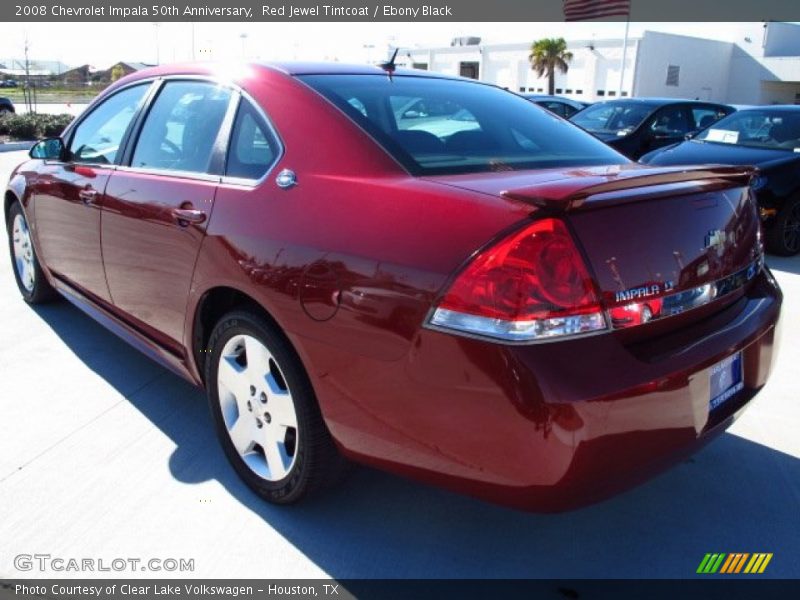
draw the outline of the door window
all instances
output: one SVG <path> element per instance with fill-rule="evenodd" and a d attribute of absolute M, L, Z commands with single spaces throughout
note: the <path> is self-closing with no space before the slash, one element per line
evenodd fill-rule
<path fill-rule="evenodd" d="M 131 87 L 116 93 L 104 101 L 77 125 L 70 144 L 70 157 L 73 162 L 101 164 L 113 164 L 117 157 L 118 152 L 126 131 L 141 101 L 149 87 L 150 83 Z"/>
<path fill-rule="evenodd" d="M 231 96 L 230 89 L 208 82 L 192 81 L 172 81 L 165 84 L 148 113 L 135 149 L 131 167 L 202 173 L 209 172 L 213 151 Z"/>
<path fill-rule="evenodd" d="M 226 169 L 226 176 L 250 179 L 259 179 L 266 173 L 277 157 L 279 151 L 277 141 L 261 117 L 249 102 L 243 99 L 239 107 L 234 125 L 229 148 Z"/>
<path fill-rule="evenodd" d="M 685 108 L 681 106 L 670 106 L 659 111 L 651 124 L 651 129 L 656 138 L 664 138 L 681 137 L 692 130 L 692 126 L 689 117 Z"/>

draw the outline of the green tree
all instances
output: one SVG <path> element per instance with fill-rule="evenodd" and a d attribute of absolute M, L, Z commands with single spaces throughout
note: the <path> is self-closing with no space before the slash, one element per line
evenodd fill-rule
<path fill-rule="evenodd" d="M 569 63 L 573 58 L 573 54 L 567 50 L 567 44 L 564 38 L 545 38 L 532 43 L 529 58 L 532 70 L 535 71 L 540 78 L 547 74 L 548 80 L 548 90 L 551 95 L 555 93 L 555 72 L 557 68 L 562 73 L 566 73 L 569 67 Z"/>
<path fill-rule="evenodd" d="M 117 64 L 112 68 L 110 76 L 112 82 L 116 81 L 125 75 L 124 69 L 121 65 Z"/>

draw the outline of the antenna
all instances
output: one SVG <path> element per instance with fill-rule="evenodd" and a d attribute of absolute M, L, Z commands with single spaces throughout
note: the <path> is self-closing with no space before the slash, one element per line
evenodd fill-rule
<path fill-rule="evenodd" d="M 390 60 L 386 62 L 378 64 L 378 66 L 385 71 L 386 71 L 390 79 L 395 71 L 396 67 L 395 61 L 399 51 L 399 46 L 394 51 Z"/>

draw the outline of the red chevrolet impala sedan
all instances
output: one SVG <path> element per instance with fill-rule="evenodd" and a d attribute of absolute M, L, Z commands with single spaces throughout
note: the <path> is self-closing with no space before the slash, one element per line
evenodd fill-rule
<path fill-rule="evenodd" d="M 16 280 L 24 300 L 33 304 L 61 295 L 175 373 L 206 389 L 217 433 L 233 468 L 261 497 L 288 504 L 335 481 L 351 459 L 506 504 L 534 510 L 560 510 L 592 502 L 629 487 L 682 458 L 728 427 L 766 382 L 773 358 L 782 294 L 764 263 L 759 223 L 747 168 L 646 168 L 632 163 L 580 129 L 514 94 L 480 82 L 381 67 L 308 64 L 176 66 L 140 71 L 113 84 L 59 138 L 41 141 L 12 175 L 5 196 L 5 213 Z"/>

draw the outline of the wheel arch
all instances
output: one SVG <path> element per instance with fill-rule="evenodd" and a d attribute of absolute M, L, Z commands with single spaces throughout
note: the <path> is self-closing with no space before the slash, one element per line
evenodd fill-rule
<path fill-rule="evenodd" d="M 20 200 L 14 192 L 14 191 L 10 190 L 6 190 L 4 200 L 4 209 L 3 214 L 6 224 L 8 224 L 9 214 L 11 207 L 14 202 L 20 202 Z"/>
<path fill-rule="evenodd" d="M 239 289 L 229 286 L 221 285 L 207 289 L 200 297 L 193 311 L 190 323 L 191 330 L 188 340 L 191 345 L 192 358 L 201 380 L 205 385 L 205 361 L 210 352 L 208 345 L 214 326 L 226 313 L 236 309 L 245 309 L 255 312 L 266 319 L 277 333 L 283 337 L 299 357 L 296 347 L 272 313 L 267 309 L 255 298 Z"/>

